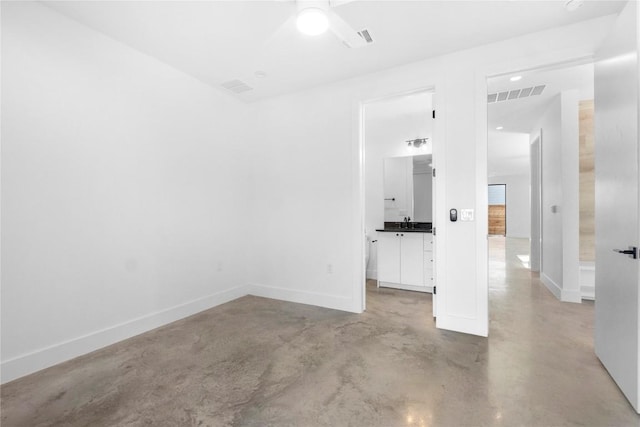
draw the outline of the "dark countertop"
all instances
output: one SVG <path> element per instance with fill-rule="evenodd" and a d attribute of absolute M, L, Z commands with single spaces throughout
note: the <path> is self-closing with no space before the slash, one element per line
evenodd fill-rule
<path fill-rule="evenodd" d="M 377 229 L 374 231 L 381 232 L 391 232 L 402 233 L 406 232 L 423 233 L 432 233 L 432 229 L 420 228 L 386 228 L 384 229 Z"/>
<path fill-rule="evenodd" d="M 385 221 L 383 229 L 376 229 L 376 231 L 381 232 L 409 232 L 428 233 L 432 233 L 432 223 L 430 222 L 387 222 Z M 403 224 L 407 227 L 402 227 Z"/>

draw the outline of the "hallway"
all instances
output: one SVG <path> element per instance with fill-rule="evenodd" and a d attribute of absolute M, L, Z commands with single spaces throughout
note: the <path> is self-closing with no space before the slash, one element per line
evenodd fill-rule
<path fill-rule="evenodd" d="M 435 329 L 431 314 L 431 294 L 376 288 L 373 280 L 367 284 L 368 311 L 361 315 L 248 296 L 2 386 L 2 426 L 129 426 L 148 425 L 161 426 L 192 425 L 215 426 L 517 426 L 638 426 L 640 420 L 593 354 L 593 303 L 571 304 L 558 302 L 522 264 L 528 252 L 528 241 L 519 239 L 490 238 L 490 302 L 491 326 L 489 339 Z"/>

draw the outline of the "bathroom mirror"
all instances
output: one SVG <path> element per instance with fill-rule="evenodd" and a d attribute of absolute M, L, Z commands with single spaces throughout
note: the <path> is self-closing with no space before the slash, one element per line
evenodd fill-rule
<path fill-rule="evenodd" d="M 416 156 L 398 157 L 385 158 L 383 167 L 384 187 L 384 222 L 401 222 L 406 217 L 410 217 L 412 221 L 421 222 L 432 222 L 432 180 L 431 155 L 420 155 Z"/>

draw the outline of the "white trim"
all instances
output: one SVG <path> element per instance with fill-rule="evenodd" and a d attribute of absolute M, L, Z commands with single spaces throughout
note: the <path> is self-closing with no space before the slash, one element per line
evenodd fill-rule
<path fill-rule="evenodd" d="M 254 284 L 246 287 L 247 294 L 255 296 L 280 300 L 290 302 L 310 305 L 349 312 L 356 313 L 363 312 L 359 309 L 360 301 L 354 301 L 350 298 L 346 297 L 340 297 L 328 294 L 319 293 L 297 290 Z"/>
<path fill-rule="evenodd" d="M 246 287 L 241 286 L 213 294 L 146 315 L 118 324 L 78 337 L 49 346 L 2 362 L 0 366 L 1 376 L 1 382 L 5 383 L 99 349 L 195 314 L 246 295 Z"/>
<path fill-rule="evenodd" d="M 377 280 L 377 269 L 367 269 L 366 272 L 366 278 L 369 279 Z"/>
<path fill-rule="evenodd" d="M 354 205 L 351 209 L 352 215 L 352 220 L 356 226 L 353 228 L 353 238 L 355 242 L 353 253 L 354 261 L 353 280 L 355 286 L 352 293 L 354 302 L 349 305 L 353 308 L 346 310 L 361 313 L 366 309 L 366 271 L 367 267 L 365 259 L 365 246 L 368 242 L 366 238 L 365 222 L 364 159 L 364 128 L 365 124 L 364 113 L 364 104 L 360 101 L 353 103 L 351 108 L 352 114 L 352 123 L 357 123 L 358 126 L 352 126 L 352 132 L 351 139 L 357 143 L 351 145 L 352 155 L 352 159 L 355 159 L 356 165 L 352 170 L 352 187 L 357 198 L 354 199 Z"/>
<path fill-rule="evenodd" d="M 542 282 L 553 295 L 559 300 L 561 300 L 562 291 L 561 287 L 557 284 L 550 278 L 544 273 L 540 273 L 540 279 Z"/>
<path fill-rule="evenodd" d="M 595 263 L 591 262 L 580 262 L 580 280 L 581 298 L 589 300 L 595 300 Z"/>
<path fill-rule="evenodd" d="M 581 299 L 595 301 L 595 286 L 582 286 L 581 289 Z"/>
<path fill-rule="evenodd" d="M 581 303 L 582 299 L 581 291 L 579 290 L 562 290 L 561 295 L 561 301 L 564 302 L 577 303 Z"/>
<path fill-rule="evenodd" d="M 380 287 L 392 288 L 413 291 L 427 293 L 433 293 L 433 286 L 421 286 L 407 285 L 380 281 L 378 285 Z"/>

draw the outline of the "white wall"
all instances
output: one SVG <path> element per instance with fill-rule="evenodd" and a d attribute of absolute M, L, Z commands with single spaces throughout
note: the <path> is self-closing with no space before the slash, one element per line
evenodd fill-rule
<path fill-rule="evenodd" d="M 530 238 L 531 219 L 530 200 L 530 179 L 528 174 L 526 175 L 517 175 L 489 177 L 489 184 L 506 184 L 506 237 L 523 238 Z"/>
<path fill-rule="evenodd" d="M 555 97 L 532 132 L 531 141 L 541 135 L 541 173 L 542 195 L 541 200 L 542 244 L 541 280 L 561 301 L 580 302 L 579 275 L 579 144 L 578 100 L 579 96 L 577 89 L 563 92 Z"/>
<path fill-rule="evenodd" d="M 507 204 L 506 215 L 506 237 L 529 238 L 531 234 L 530 187 L 530 157 L 529 153 L 530 139 L 530 134 L 498 131 L 490 130 L 488 138 L 488 168 L 489 184 L 507 184 L 506 200 Z"/>
<path fill-rule="evenodd" d="M 487 221 L 487 133 L 486 76 L 584 57 L 592 54 L 610 27 L 612 16 L 517 38 L 404 66 L 373 74 L 259 102 L 252 106 L 256 119 L 255 136 L 260 138 L 260 160 L 255 166 L 258 174 L 265 177 L 258 185 L 258 202 L 270 207 L 259 220 L 256 254 L 259 258 L 254 280 L 270 288 L 269 295 L 278 295 L 304 302 L 358 311 L 365 308 L 361 305 L 364 279 L 363 246 L 365 198 L 361 196 L 362 175 L 360 103 L 420 88 L 435 87 L 434 103 L 437 113 L 434 135 L 435 187 L 438 210 L 434 219 L 438 230 L 436 241 L 436 274 L 438 282 L 438 327 L 483 335 L 488 334 L 487 263 L 486 233 Z M 473 222 L 447 222 L 446 214 L 450 208 L 473 208 L 476 214 Z"/>
<path fill-rule="evenodd" d="M 243 230 L 248 221 L 250 178 L 244 151 L 245 107 L 192 78 L 35 3 L 2 2 L 2 381 L 8 380 L 92 350 L 245 294 L 248 233 Z"/>
<path fill-rule="evenodd" d="M 490 130 L 488 137 L 488 176 L 530 175 L 530 135 L 527 133 L 521 133 Z"/>

